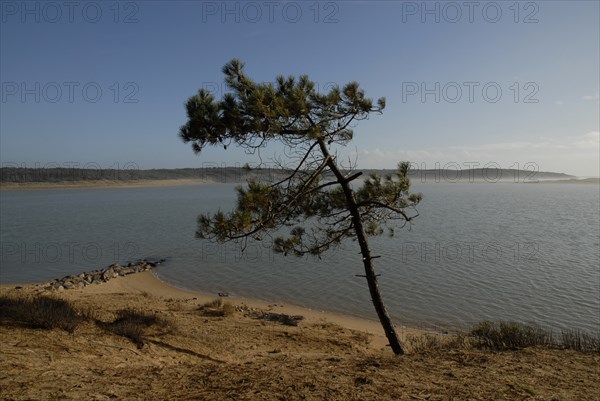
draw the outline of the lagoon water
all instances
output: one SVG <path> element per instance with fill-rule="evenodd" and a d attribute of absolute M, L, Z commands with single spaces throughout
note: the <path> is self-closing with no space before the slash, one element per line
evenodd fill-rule
<path fill-rule="evenodd" d="M 455 183 L 416 184 L 413 189 L 425 195 L 412 229 L 396 230 L 396 236 L 371 238 L 373 253 L 382 257 L 375 260 L 385 301 L 396 323 L 408 326 L 462 328 L 483 319 L 535 322 L 553 329 L 576 328 L 595 333 L 600 332 L 600 193 L 597 185 Z M 230 209 L 234 202 L 234 184 L 207 184 L 175 187 L 1 191 L 0 196 L 1 238 L 1 283 L 38 282 L 141 258 L 167 258 L 167 262 L 154 270 L 159 278 L 178 287 L 293 304 L 371 319 L 376 318 L 364 278 L 355 276 L 363 272 L 357 244 L 348 240 L 341 249 L 323 255 L 322 259 L 286 257 L 276 254 L 259 243 L 251 243 L 243 254 L 235 244 L 220 245 L 194 239 L 196 216 L 201 212 Z"/>

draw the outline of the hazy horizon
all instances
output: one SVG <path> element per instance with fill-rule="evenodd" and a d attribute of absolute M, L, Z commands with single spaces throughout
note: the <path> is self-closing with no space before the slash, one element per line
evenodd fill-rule
<path fill-rule="evenodd" d="M 527 2 L 387 2 L 383 1 L 283 2 L 160 1 L 51 3 L 2 1 L 1 52 L 0 164 L 33 167 L 54 164 L 67 167 L 93 165 L 105 169 L 135 165 L 142 169 L 240 165 L 258 162 L 257 155 L 246 155 L 236 147 L 206 149 L 199 157 L 177 137 L 179 128 L 186 120 L 184 102 L 200 88 L 210 89 L 218 99 L 225 91 L 221 67 L 234 57 L 245 61 L 247 74 L 257 81 L 273 81 L 277 75 L 308 74 L 320 91 L 357 79 L 370 98 L 387 97 L 386 110 L 355 126 L 355 140 L 339 152 L 340 158 L 363 169 L 393 168 L 398 161 L 410 161 L 426 169 L 494 167 L 505 169 L 525 169 L 533 165 L 539 171 L 561 172 L 580 177 L 600 176 L 599 51 L 600 47 L 599 2 L 579 1 Z M 268 146 L 261 155 L 265 161 L 285 154 L 280 146 Z"/>

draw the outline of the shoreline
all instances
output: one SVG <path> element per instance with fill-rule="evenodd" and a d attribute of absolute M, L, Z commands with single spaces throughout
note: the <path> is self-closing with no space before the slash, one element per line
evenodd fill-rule
<path fill-rule="evenodd" d="M 372 342 L 380 347 L 387 346 L 388 342 L 380 322 L 374 319 L 370 319 L 327 310 L 316 309 L 287 302 L 279 301 L 275 302 L 240 296 L 230 295 L 222 297 L 203 291 L 190 290 L 178 287 L 160 279 L 158 276 L 151 271 L 140 274 L 147 274 L 157 281 L 158 288 L 156 289 L 167 291 L 170 295 L 178 293 L 185 294 L 190 294 L 197 297 L 202 297 L 207 303 L 217 298 L 221 298 L 225 302 L 231 302 L 235 305 L 246 305 L 252 308 L 256 308 L 291 315 L 300 315 L 304 316 L 306 322 L 312 323 L 321 322 L 333 323 L 348 329 L 361 331 L 373 335 Z M 430 331 L 426 329 L 422 329 L 400 325 L 394 325 L 399 336 L 403 336 L 407 334 L 416 334 L 429 333 Z"/>
<path fill-rule="evenodd" d="M 122 188 L 138 188 L 159 187 L 182 186 L 208 184 L 215 183 L 211 181 L 200 179 L 167 179 L 163 180 L 125 180 L 114 181 L 108 180 L 84 181 L 43 182 L 9 183 L 0 183 L 0 191 L 40 190 L 67 189 L 99 189 Z"/>
<path fill-rule="evenodd" d="M 86 297 L 96 295 L 119 294 L 150 296 L 164 300 L 193 301 L 201 305 L 219 298 L 234 305 L 242 305 L 270 312 L 292 315 L 300 315 L 304 317 L 303 321 L 309 324 L 320 323 L 332 323 L 347 329 L 360 331 L 369 334 L 371 338 L 370 347 L 380 349 L 387 346 L 388 342 L 381 324 L 377 321 L 354 317 L 333 312 L 316 310 L 287 303 L 283 304 L 233 296 L 220 297 L 205 292 L 182 289 L 172 285 L 160 279 L 151 270 L 116 278 L 98 285 L 90 285 L 83 288 L 49 292 L 42 290 L 43 283 L 14 284 L 0 284 L 0 292 L 13 291 L 19 287 L 36 291 L 67 296 L 73 295 Z M 402 338 L 408 335 L 413 335 L 426 332 L 427 331 L 401 326 L 396 326 L 398 335 Z"/>
<path fill-rule="evenodd" d="M 218 184 L 221 182 L 203 179 L 165 179 L 163 180 L 109 180 L 48 182 L 0 183 L 0 192 L 5 191 L 38 190 L 71 189 L 99 189 L 122 188 L 139 188 L 162 187 L 184 186 L 208 184 Z M 600 178 L 587 178 L 577 179 L 573 178 L 571 179 L 554 179 L 526 182 L 502 181 L 494 182 L 465 180 L 453 182 L 431 182 L 431 184 L 447 183 L 450 184 L 461 183 L 470 184 L 551 184 L 578 185 L 600 185 Z M 414 178 L 413 184 L 424 184 Z"/>

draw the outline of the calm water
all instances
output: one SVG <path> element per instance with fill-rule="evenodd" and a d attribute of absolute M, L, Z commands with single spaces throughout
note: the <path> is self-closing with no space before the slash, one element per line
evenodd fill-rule
<path fill-rule="evenodd" d="M 600 332 L 600 191 L 595 185 L 513 184 L 420 184 L 413 189 L 424 192 L 425 199 L 419 209 L 421 215 L 411 229 L 397 230 L 395 238 L 381 237 L 370 240 L 374 253 L 381 256 L 376 262 L 385 301 L 396 322 L 405 325 L 464 326 L 483 319 L 501 319 L 540 323 L 555 329 L 574 327 L 593 332 Z M 168 257 L 168 262 L 155 271 L 161 279 L 180 287 L 211 292 L 227 292 L 240 296 L 295 304 L 369 318 L 375 317 L 364 278 L 355 277 L 363 272 L 357 244 L 350 241 L 340 250 L 324 255 L 323 259 L 283 257 L 258 244 L 251 244 L 243 255 L 235 244 L 218 245 L 194 239 L 196 216 L 203 211 L 226 210 L 233 205 L 233 184 L 124 189 L 90 189 L 1 192 L 1 261 L 0 278 L 3 283 L 37 282 L 106 266 L 116 261 L 123 262 L 141 257 Z"/>

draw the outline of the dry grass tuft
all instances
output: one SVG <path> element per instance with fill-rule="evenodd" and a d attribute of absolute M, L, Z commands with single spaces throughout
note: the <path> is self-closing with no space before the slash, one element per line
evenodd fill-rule
<path fill-rule="evenodd" d="M 482 321 L 473 327 L 469 334 L 475 338 L 475 343 L 478 347 L 501 351 L 502 350 L 515 350 L 527 347 L 538 346 L 548 347 L 554 344 L 552 332 L 544 329 L 540 326 L 536 325 L 529 325 L 513 322 L 498 322 Z"/>
<path fill-rule="evenodd" d="M 584 353 L 600 353 L 600 337 L 585 333 L 578 330 L 565 330 L 561 332 L 560 338 L 555 338 L 551 330 L 548 330 L 538 325 L 530 325 L 513 322 L 497 322 L 483 321 L 474 326 L 469 335 L 474 338 L 476 346 L 498 351 L 513 350 L 536 346 L 540 347 L 569 349 Z"/>
<path fill-rule="evenodd" d="M 446 351 L 467 349 L 471 346 L 468 338 L 462 333 L 446 335 L 438 334 L 428 334 L 407 335 L 406 343 L 412 353 L 423 354 Z"/>
<path fill-rule="evenodd" d="M 565 348 L 574 350 L 579 352 L 588 353 L 596 353 L 600 354 L 600 337 L 595 337 L 589 334 L 581 332 L 580 330 L 566 330 L 562 332 L 562 341 L 561 345 Z"/>
<path fill-rule="evenodd" d="M 0 296 L 0 322 L 4 325 L 22 325 L 33 328 L 51 329 L 58 328 L 73 333 L 77 327 L 85 318 L 81 316 L 70 302 L 62 299 L 46 296 L 39 296 L 30 298 L 20 297 Z"/>
<path fill-rule="evenodd" d="M 153 314 L 143 311 L 131 308 L 128 308 L 117 311 L 115 320 L 109 323 L 97 322 L 101 327 L 118 335 L 128 338 L 141 349 L 144 344 L 143 337 L 146 329 L 153 326 L 157 326 L 163 328 L 170 328 L 170 324 L 166 321 Z"/>
<path fill-rule="evenodd" d="M 368 346 L 371 342 L 372 338 L 372 334 L 366 332 L 358 331 L 353 331 L 352 339 L 356 341 L 356 342 L 365 346 Z"/>
<path fill-rule="evenodd" d="M 226 317 L 234 315 L 237 309 L 234 305 L 228 302 L 223 302 L 222 298 L 218 298 L 200 306 L 199 310 L 203 316 L 218 317 Z"/>
<path fill-rule="evenodd" d="M 212 309 L 221 308 L 223 304 L 223 300 L 221 298 L 217 298 L 212 301 L 206 303 L 201 306 L 200 309 Z"/>
<path fill-rule="evenodd" d="M 236 311 L 236 307 L 230 303 L 229 302 L 225 302 L 222 307 L 223 316 L 232 316 Z"/>
<path fill-rule="evenodd" d="M 251 313 L 250 317 L 260 320 L 264 320 L 268 321 L 282 323 L 280 324 L 291 326 L 298 326 L 299 322 L 305 318 L 300 315 L 291 315 L 279 313 L 268 312 L 260 311 L 256 311 L 258 312 Z"/>

